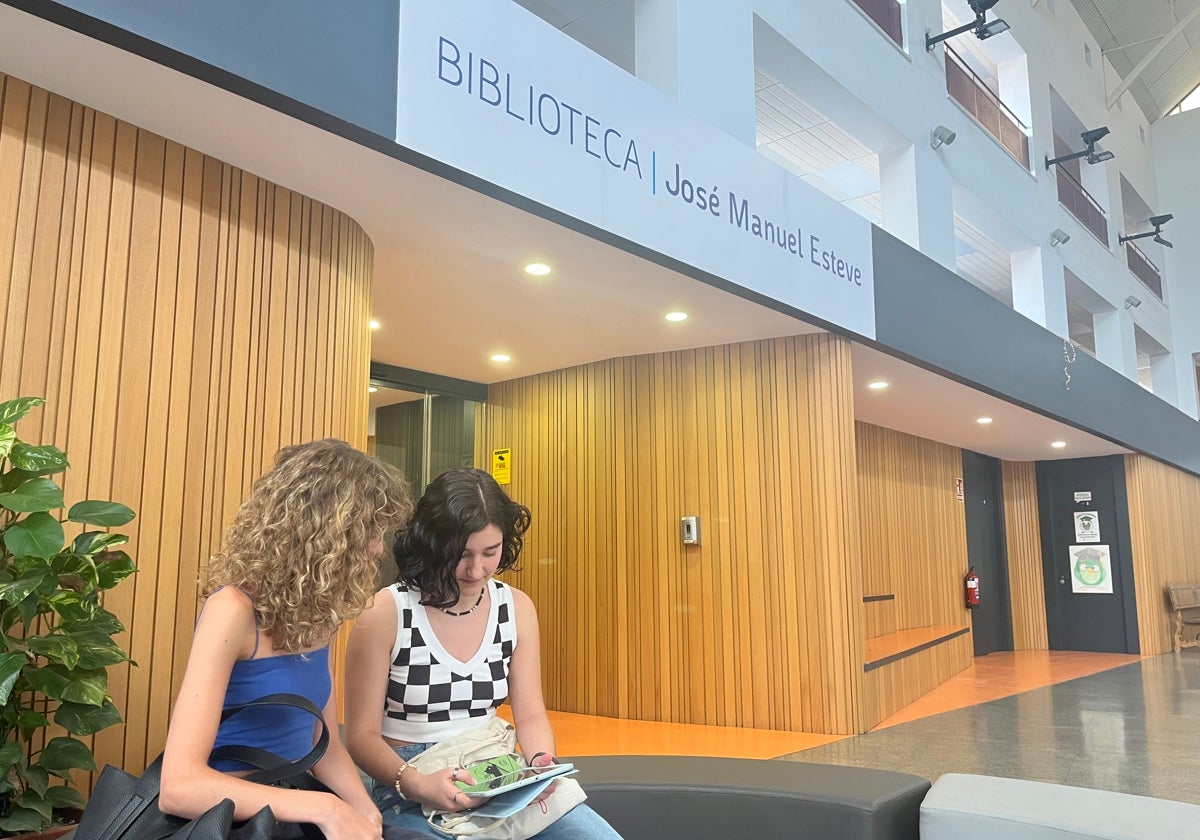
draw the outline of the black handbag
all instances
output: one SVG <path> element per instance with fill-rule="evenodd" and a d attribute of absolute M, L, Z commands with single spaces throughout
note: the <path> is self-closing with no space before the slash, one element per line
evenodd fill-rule
<path fill-rule="evenodd" d="M 271 840 L 283 834 L 299 834 L 292 825 L 278 823 L 268 806 L 248 820 L 234 824 L 234 803 L 227 798 L 193 820 L 162 813 L 158 807 L 162 758 L 161 754 L 139 778 L 109 764 L 103 768 L 74 835 L 74 840 L 231 840 Z M 329 742 L 329 735 L 320 709 L 303 696 L 282 693 L 266 696 L 242 705 L 231 707 L 222 713 L 222 722 L 248 708 L 271 705 L 299 708 L 313 715 L 320 724 L 320 734 L 310 752 L 296 761 L 288 761 L 264 750 L 242 746 L 226 746 L 213 751 L 212 758 L 237 760 L 258 769 L 244 777 L 250 781 L 269 785 L 319 791 L 329 790 L 308 772 L 324 755 Z M 315 826 L 299 824 L 305 838 L 319 840 L 323 835 Z"/>

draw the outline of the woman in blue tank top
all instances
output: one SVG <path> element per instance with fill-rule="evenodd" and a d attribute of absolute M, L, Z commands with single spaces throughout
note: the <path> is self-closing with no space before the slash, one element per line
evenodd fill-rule
<path fill-rule="evenodd" d="M 272 470 L 258 480 L 224 536 L 222 547 L 202 573 L 202 591 L 207 597 L 195 629 L 193 644 L 168 731 L 162 770 L 160 809 L 191 819 L 228 797 L 235 803 L 235 819 L 247 819 L 267 805 L 282 823 L 315 823 L 329 840 L 380 840 L 381 819 L 338 735 L 338 721 L 332 694 L 328 647 L 340 624 L 360 613 L 374 590 L 385 533 L 402 525 L 412 509 L 405 481 L 396 470 L 338 440 L 328 439 L 282 449 Z M 300 710 L 277 707 L 248 710 L 220 723 L 223 709 L 281 691 L 302 695 L 322 709 L 330 736 L 328 750 L 311 772 L 333 793 L 280 789 L 243 780 L 247 768 L 232 761 L 210 765 L 209 756 L 215 746 L 238 745 L 261 748 L 293 761 L 310 751 L 316 733 L 312 717 Z"/>

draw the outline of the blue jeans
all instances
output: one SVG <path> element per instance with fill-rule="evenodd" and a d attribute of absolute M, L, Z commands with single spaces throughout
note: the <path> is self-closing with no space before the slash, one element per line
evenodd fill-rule
<path fill-rule="evenodd" d="M 584 803 L 577 806 L 537 835 L 538 840 L 621 840 L 620 836 L 607 822 Z M 385 826 L 397 827 L 419 832 L 430 837 L 442 838 L 427 822 L 419 803 L 402 799 L 392 786 L 379 784 L 373 780 L 369 784 L 371 798 L 381 812 Z M 407 762 L 432 744 L 412 744 L 395 748 L 397 754 Z"/>

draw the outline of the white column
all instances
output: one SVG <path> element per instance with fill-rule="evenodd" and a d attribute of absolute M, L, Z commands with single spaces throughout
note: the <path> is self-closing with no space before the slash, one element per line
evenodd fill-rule
<path fill-rule="evenodd" d="M 1136 340 L 1133 317 L 1126 309 L 1094 313 L 1093 318 L 1097 358 L 1133 381 L 1138 381 Z"/>
<path fill-rule="evenodd" d="M 1176 386 L 1176 405 L 1185 413 L 1194 418 L 1200 418 L 1200 393 L 1197 386 L 1197 369 L 1198 361 L 1195 355 L 1186 353 L 1175 353 L 1170 356 L 1175 362 Z"/>
<path fill-rule="evenodd" d="M 1010 259 L 1014 309 L 1039 324 L 1063 338 L 1069 335 L 1066 300 L 1065 279 L 1062 265 L 1057 256 L 1049 247 L 1036 247 L 1031 249 L 1013 252 Z"/>
<path fill-rule="evenodd" d="M 637 0 L 635 11 L 635 72 L 638 77 L 679 102 L 684 108 L 750 146 L 755 146 L 754 57 L 753 14 L 742 2 L 698 3 L 693 0 Z"/>
<path fill-rule="evenodd" d="M 1173 405 L 1178 405 L 1178 393 L 1177 376 L 1173 354 L 1164 353 L 1151 357 L 1150 367 L 1154 394 Z"/>
<path fill-rule="evenodd" d="M 881 226 L 890 233 L 952 271 L 956 271 L 956 252 L 954 228 L 953 187 L 952 178 L 938 151 L 933 150 L 926 141 L 879 154 L 882 221 Z"/>

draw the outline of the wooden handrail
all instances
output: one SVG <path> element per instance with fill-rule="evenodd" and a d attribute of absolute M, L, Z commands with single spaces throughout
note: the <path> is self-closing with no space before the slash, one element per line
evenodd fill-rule
<path fill-rule="evenodd" d="M 1093 208 L 1100 212 L 1103 217 L 1107 218 L 1107 214 L 1104 209 L 1078 180 L 1073 176 L 1069 170 L 1061 166 L 1057 166 L 1057 174 L 1067 179 L 1079 192 L 1082 196 L 1086 198 Z"/>
<path fill-rule="evenodd" d="M 1003 101 L 998 94 L 989 87 L 984 79 L 977 74 L 949 44 L 942 43 L 947 54 L 953 57 L 956 63 L 972 77 L 975 82 L 993 102 L 997 105 L 1028 135 L 1029 129 L 1023 122 Z"/>

